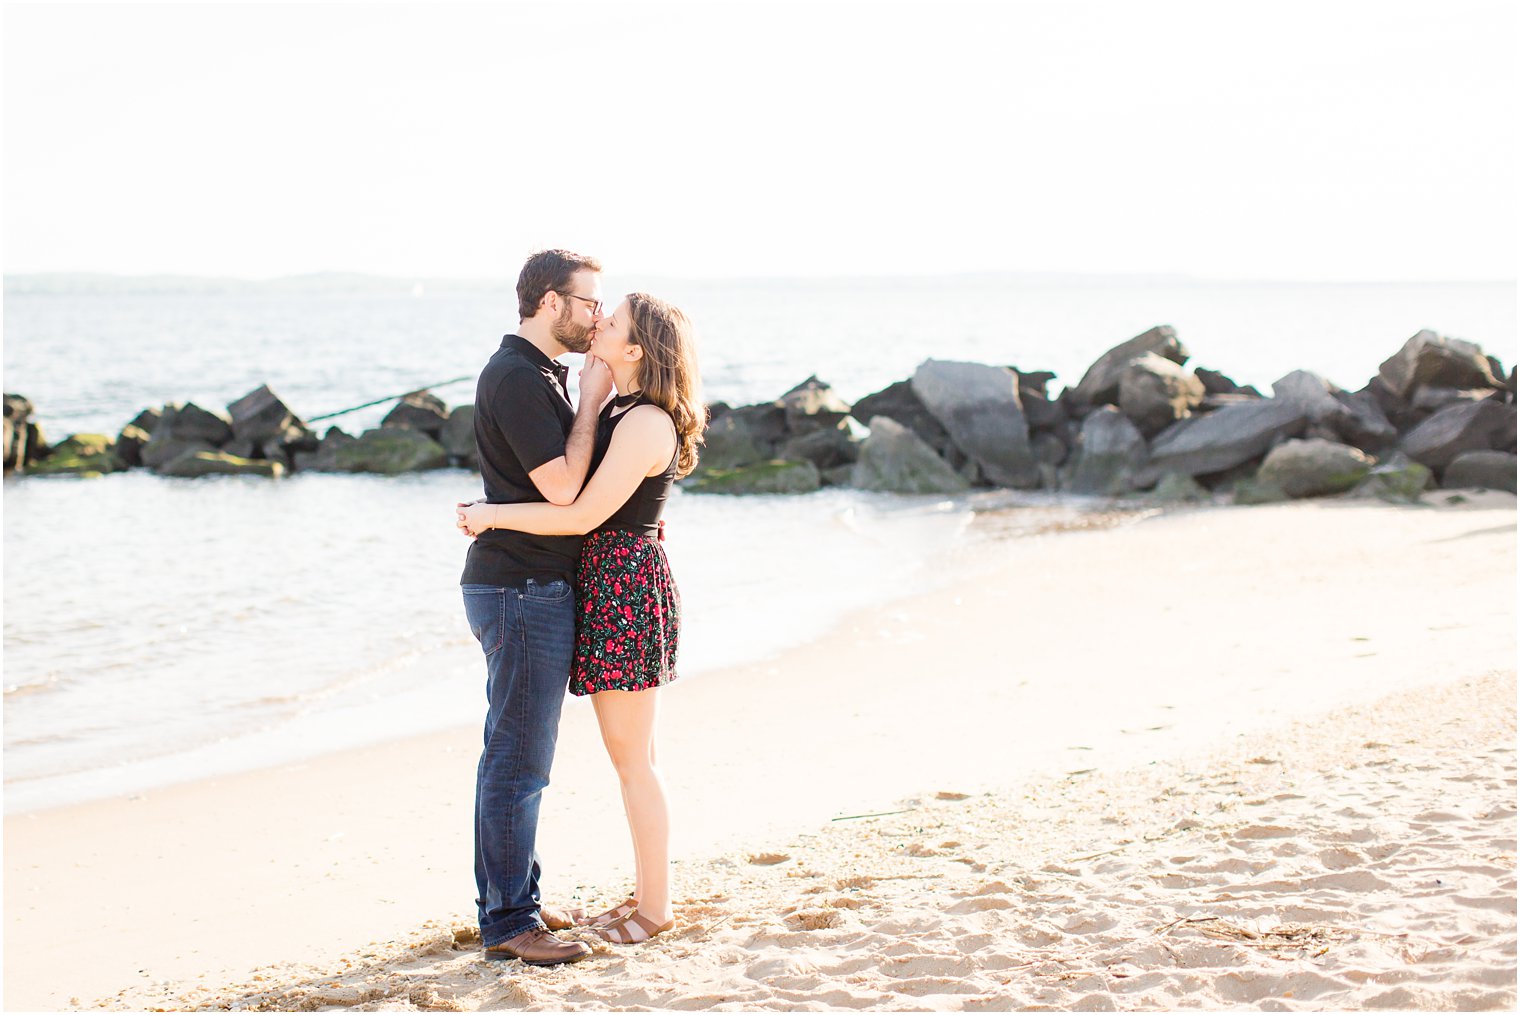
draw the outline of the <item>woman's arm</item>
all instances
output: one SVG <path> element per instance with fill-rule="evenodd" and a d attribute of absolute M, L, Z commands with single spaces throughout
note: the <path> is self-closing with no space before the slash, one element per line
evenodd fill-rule
<path fill-rule="evenodd" d="M 544 503 L 520 504 L 497 504 L 479 503 L 460 506 L 457 510 L 463 528 L 472 536 L 493 527 L 545 535 L 583 534 L 597 527 L 625 502 L 653 470 L 668 463 L 674 452 L 674 433 L 667 415 L 655 406 L 637 406 L 618 425 L 605 458 L 573 504 L 563 506 Z"/>

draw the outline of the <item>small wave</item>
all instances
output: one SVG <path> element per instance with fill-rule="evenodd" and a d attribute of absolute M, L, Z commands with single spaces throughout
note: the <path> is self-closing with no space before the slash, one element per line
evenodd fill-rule
<path fill-rule="evenodd" d="M 5 747 L 7 751 L 28 747 L 40 746 L 78 741 L 80 738 L 70 731 L 69 733 L 50 733 L 7 741 Z"/>
<path fill-rule="evenodd" d="M 244 707 L 283 706 L 281 705 L 299 704 L 307 700 L 308 695 L 297 693 L 277 695 L 268 695 L 256 698 L 243 703 Z"/>
<path fill-rule="evenodd" d="M 61 689 L 66 683 L 55 675 L 49 676 L 32 681 L 6 685 L 3 692 L 5 700 L 12 700 L 30 695 L 49 692 Z"/>

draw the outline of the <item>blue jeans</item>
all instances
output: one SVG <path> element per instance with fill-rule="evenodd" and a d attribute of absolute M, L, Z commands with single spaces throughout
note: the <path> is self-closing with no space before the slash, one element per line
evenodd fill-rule
<path fill-rule="evenodd" d="M 548 783 L 575 640 L 574 595 L 571 586 L 562 579 L 543 584 L 529 580 L 522 588 L 468 584 L 461 587 L 470 628 L 482 646 L 486 658 L 488 711 L 484 731 L 484 748 L 478 765 L 475 810 L 475 868 L 480 932 L 484 946 L 495 946 L 533 927 L 541 926 L 539 885 L 540 867 L 535 845 L 541 795 Z"/>

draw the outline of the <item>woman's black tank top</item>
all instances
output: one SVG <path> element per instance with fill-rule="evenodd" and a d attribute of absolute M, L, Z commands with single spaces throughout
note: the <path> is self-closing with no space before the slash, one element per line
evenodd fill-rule
<path fill-rule="evenodd" d="M 644 478 L 627 501 L 597 528 L 629 531 L 652 537 L 657 536 L 659 520 L 676 475 L 679 452 L 678 448 L 666 469 L 660 474 Z M 608 403 L 599 416 L 597 432 L 588 474 L 593 474 L 603 461 L 611 445 L 614 430 L 623 417 L 635 406 L 654 403 L 642 395 L 620 412 L 616 400 Z"/>

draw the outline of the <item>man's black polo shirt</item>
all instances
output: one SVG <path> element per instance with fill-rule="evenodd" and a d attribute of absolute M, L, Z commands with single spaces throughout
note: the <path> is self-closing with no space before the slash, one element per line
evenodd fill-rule
<path fill-rule="evenodd" d="M 488 503 L 546 502 L 528 475 L 532 470 L 565 454 L 567 437 L 575 418 L 565 383 L 567 372 L 521 336 L 507 335 L 479 376 L 475 403 L 474 434 Z M 583 536 L 543 536 L 493 528 L 481 534 L 470 547 L 461 583 L 520 587 L 529 577 L 544 581 L 558 578 L 573 582 Z"/>

